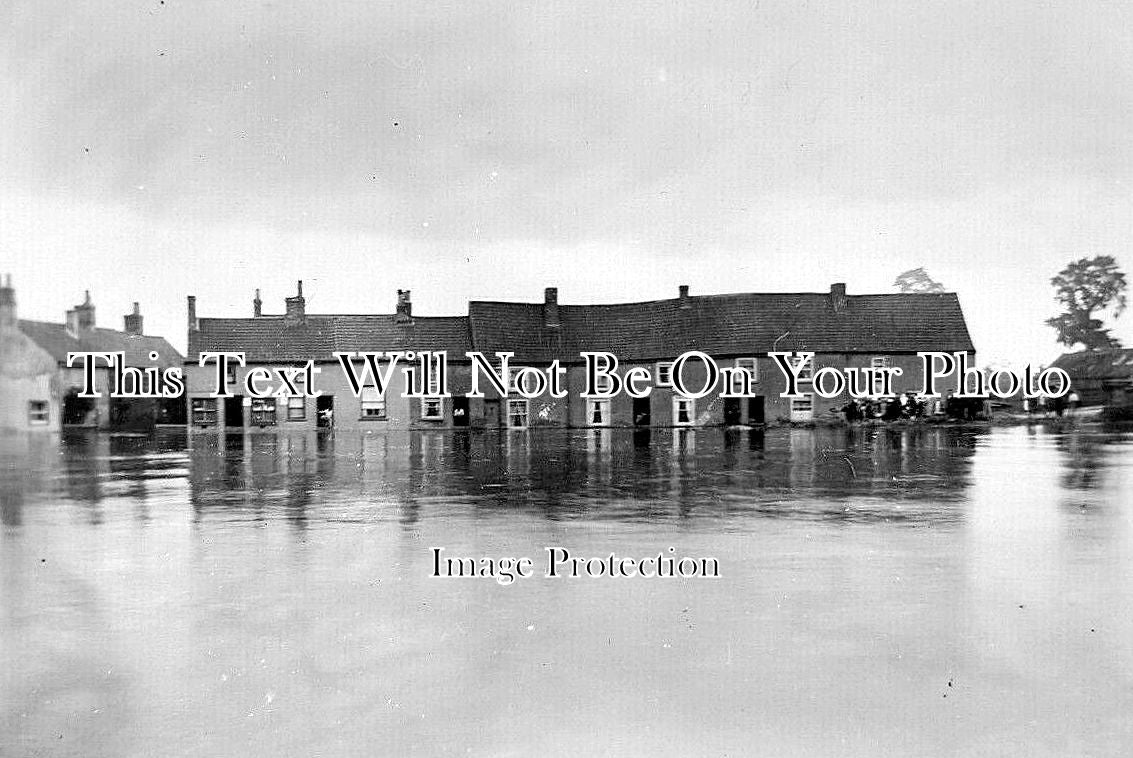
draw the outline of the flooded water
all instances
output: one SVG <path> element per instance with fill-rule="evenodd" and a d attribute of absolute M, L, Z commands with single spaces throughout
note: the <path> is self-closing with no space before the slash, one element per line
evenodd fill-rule
<path fill-rule="evenodd" d="M 417 433 L 317 437 L 145 438 L 90 436 L 1 438 L 0 505 L 0 756 L 739 755 L 1129 755 L 1133 729 L 1133 434 L 1083 427 L 1076 429 L 845 429 L 675 432 Z M 544 578 L 541 563 L 547 546 L 560 546 L 579 556 L 711 556 L 718 560 L 720 578 Z M 537 574 L 505 586 L 490 578 L 434 578 L 432 546 L 457 557 L 532 556 Z"/>

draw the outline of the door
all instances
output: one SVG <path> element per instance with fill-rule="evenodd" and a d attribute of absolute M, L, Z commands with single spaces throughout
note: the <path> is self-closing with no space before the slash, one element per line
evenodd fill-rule
<path fill-rule="evenodd" d="M 469 427 L 470 401 L 468 397 L 453 397 L 453 427 Z"/>
<path fill-rule="evenodd" d="M 484 423 L 487 428 L 498 428 L 503 427 L 501 413 L 501 401 L 498 399 L 485 399 L 483 404 L 484 410 Z"/>
<path fill-rule="evenodd" d="M 765 424 L 765 418 L 764 396 L 750 397 L 748 403 L 748 423 L 752 425 Z"/>
<path fill-rule="evenodd" d="M 327 429 L 333 427 L 334 423 L 334 395 L 320 395 L 316 397 L 316 422 L 317 428 Z"/>
<path fill-rule="evenodd" d="M 723 410 L 724 422 L 725 426 L 735 426 L 741 424 L 742 412 L 742 406 L 739 398 L 725 398 Z"/>
<path fill-rule="evenodd" d="M 225 426 L 229 428 L 241 428 L 244 426 L 243 413 L 243 401 L 244 399 L 242 395 L 235 395 L 224 399 L 224 410 Z"/>
<path fill-rule="evenodd" d="M 649 427 L 651 424 L 651 412 L 650 399 L 648 396 L 640 398 L 633 398 L 632 410 L 634 427 Z"/>

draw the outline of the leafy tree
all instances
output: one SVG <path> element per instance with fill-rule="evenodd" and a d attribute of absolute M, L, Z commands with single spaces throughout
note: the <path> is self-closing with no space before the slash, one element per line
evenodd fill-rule
<path fill-rule="evenodd" d="M 941 293 L 946 290 L 942 284 L 932 279 L 924 268 L 921 267 L 904 272 L 897 276 L 893 286 L 903 293 Z"/>
<path fill-rule="evenodd" d="M 1071 347 L 1080 343 L 1090 350 L 1120 347 L 1120 341 L 1110 335 L 1100 319 L 1094 315 L 1110 309 L 1114 318 L 1120 316 L 1127 304 L 1125 292 L 1127 286 L 1124 273 L 1119 270 L 1113 256 L 1097 256 L 1091 259 L 1082 258 L 1070 264 L 1050 280 L 1055 289 L 1055 298 L 1066 309 L 1063 313 L 1044 322 L 1058 332 L 1058 343 Z"/>

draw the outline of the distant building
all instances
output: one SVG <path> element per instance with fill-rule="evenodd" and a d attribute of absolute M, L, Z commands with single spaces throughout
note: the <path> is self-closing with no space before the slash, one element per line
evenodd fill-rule
<path fill-rule="evenodd" d="M 9 274 L 0 288 L 0 430 L 58 430 L 61 419 L 61 392 L 54 358 L 19 329 L 15 292 Z"/>
<path fill-rule="evenodd" d="M 11 319 L 16 329 L 37 350 L 23 349 L 25 355 L 36 355 L 35 365 L 37 372 L 42 367 L 42 355 L 48 356 L 53 368 L 51 379 L 52 397 L 47 399 L 47 422 L 41 425 L 42 414 L 28 412 L 36 419 L 32 425 L 56 429 L 63 425 L 105 429 L 144 429 L 157 423 L 184 424 L 183 400 L 113 399 L 109 397 L 109 371 L 100 361 L 96 372 L 96 386 L 101 396 L 97 398 L 79 398 L 83 383 L 81 367 L 67 367 L 68 354 L 74 352 L 122 352 L 127 366 L 140 368 L 180 366 L 184 358 L 163 338 L 143 334 L 143 317 L 136 302 L 132 313 L 124 316 L 124 329 L 120 331 L 96 326 L 95 309 L 88 291 L 82 303 L 67 311 L 64 323 L 15 319 L 15 294 L 9 282 L 0 297 L 11 304 Z M 29 403 L 44 402 L 28 398 Z M 156 354 L 156 360 L 151 360 L 151 354 Z"/>
<path fill-rule="evenodd" d="M 399 291 L 396 312 L 382 315 L 307 315 L 301 281 L 296 295 L 287 298 L 283 315 L 264 315 L 257 290 L 251 318 L 197 318 L 195 297 L 189 296 L 189 348 L 185 371 L 191 426 L 201 429 L 264 427 L 312 429 L 324 426 L 357 429 L 473 427 L 536 427 L 757 425 L 773 421 L 806 422 L 839 407 L 846 399 L 782 399 L 783 375 L 767 355 L 768 351 L 813 351 L 817 368 L 901 367 L 905 373 L 893 384 L 897 393 L 921 389 L 920 351 L 975 352 L 955 293 L 847 295 L 844 284 L 833 284 L 828 293 L 692 295 L 684 285 L 674 299 L 607 305 L 559 305 L 557 288 L 548 288 L 542 303 L 471 301 L 466 317 L 422 317 L 413 315 L 408 291 Z M 355 398 L 333 355 L 334 351 L 447 351 L 452 398 L 404 399 L 401 371 L 382 398 L 372 388 Z M 493 357 L 496 352 L 512 352 L 511 366 L 545 367 L 556 358 L 566 369 L 566 398 L 523 398 L 513 391 L 502 397 L 486 389 L 484 398 L 466 398 L 473 367 L 464 354 L 472 349 Z M 720 398 L 721 387 L 696 400 L 675 393 L 670 379 L 675 358 L 690 350 L 704 351 L 721 366 L 740 366 L 752 379 L 751 398 Z M 636 399 L 620 394 L 607 400 L 580 398 L 585 379 L 581 351 L 610 351 L 619 358 L 619 374 L 632 367 L 646 368 L 655 387 L 649 397 Z M 313 358 L 321 369 L 317 383 L 324 397 L 251 400 L 243 397 L 242 380 L 252 366 L 298 365 Z M 233 370 L 228 378 L 234 397 L 212 399 L 216 370 L 198 366 L 200 352 L 245 352 L 248 366 Z M 692 363 L 686 371 L 687 384 L 698 387 L 705 375 L 701 367 Z"/>
<path fill-rule="evenodd" d="M 1066 371 L 1070 378 L 1072 390 L 1077 393 L 1083 406 L 1104 406 L 1118 413 L 1127 414 L 1133 411 L 1133 349 L 1117 348 L 1085 351 L 1063 354 L 1052 365 Z"/>

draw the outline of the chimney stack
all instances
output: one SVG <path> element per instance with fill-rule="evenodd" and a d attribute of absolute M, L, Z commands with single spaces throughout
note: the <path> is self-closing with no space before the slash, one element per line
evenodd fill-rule
<path fill-rule="evenodd" d="M 253 301 L 253 316 L 258 318 L 262 316 L 262 301 L 260 295 L 260 290 L 258 287 L 255 291 L 255 297 Z"/>
<path fill-rule="evenodd" d="M 124 330 L 128 335 L 143 335 L 143 317 L 140 311 L 140 306 L 138 302 L 133 302 L 133 313 L 124 316 Z"/>
<path fill-rule="evenodd" d="M 689 293 L 689 285 L 679 285 L 679 308 L 686 309 L 691 307 L 691 303 Z"/>
<path fill-rule="evenodd" d="M 285 298 L 285 324 L 291 326 L 299 324 L 305 321 L 305 300 L 303 295 L 302 280 L 299 280 L 297 286 L 297 295 Z"/>
<path fill-rule="evenodd" d="M 558 304 L 558 293 L 557 288 L 553 287 L 545 288 L 544 305 L 544 322 L 546 327 L 551 328 L 557 328 L 561 325 Z"/>
<path fill-rule="evenodd" d="M 199 327 L 196 309 L 196 297 L 190 294 L 187 298 L 187 325 L 189 331 L 197 331 Z"/>
<path fill-rule="evenodd" d="M 408 323 L 412 321 L 412 313 L 411 290 L 397 290 L 397 301 L 395 314 L 395 321 L 399 323 Z"/>
<path fill-rule="evenodd" d="M 833 283 L 830 287 L 830 303 L 832 308 L 835 313 L 839 313 L 845 309 L 847 303 L 846 288 L 846 283 Z"/>
<path fill-rule="evenodd" d="M 0 328 L 14 328 L 17 324 L 17 320 L 16 301 L 11 279 L 11 274 L 7 274 L 2 287 L 0 287 Z"/>

